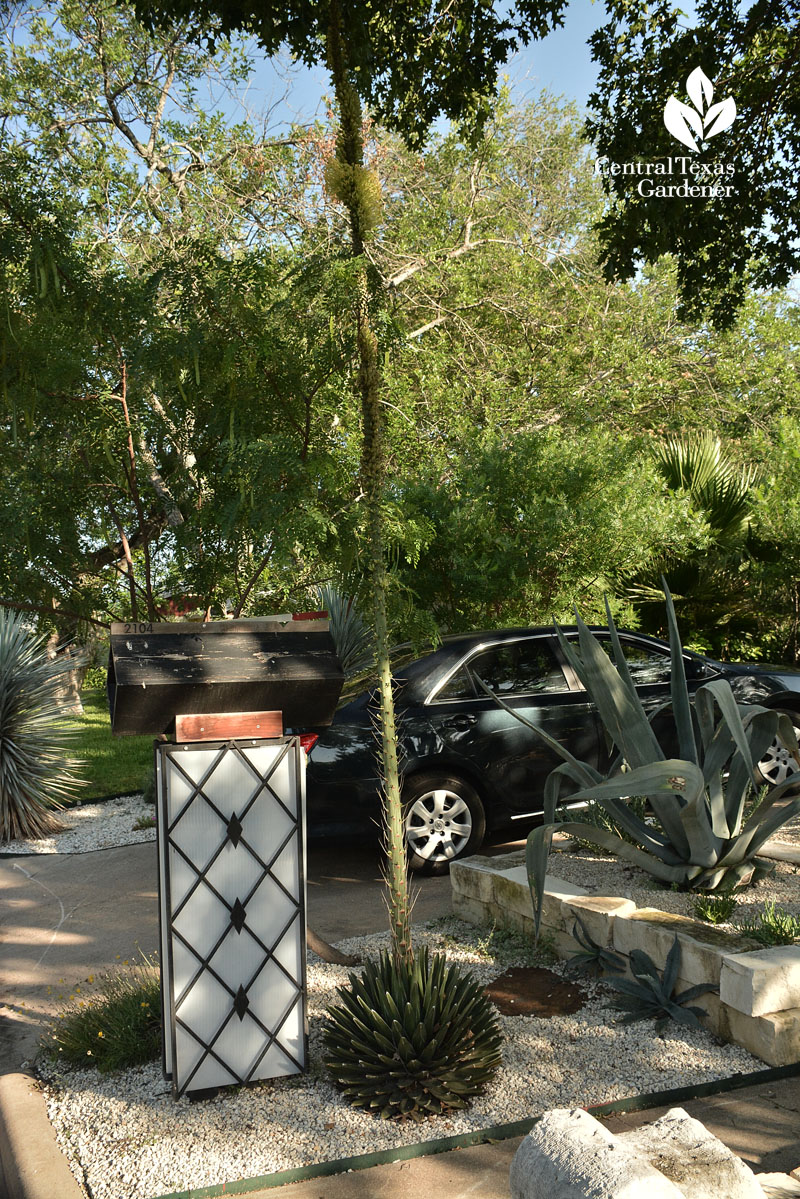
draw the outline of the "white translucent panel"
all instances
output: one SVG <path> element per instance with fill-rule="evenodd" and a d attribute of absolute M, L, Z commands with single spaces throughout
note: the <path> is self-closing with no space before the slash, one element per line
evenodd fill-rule
<path fill-rule="evenodd" d="M 244 837 L 250 847 L 264 862 L 269 862 L 279 846 L 296 827 L 296 823 L 267 791 L 254 805 L 243 821 Z"/>
<path fill-rule="evenodd" d="M 176 1000 L 181 996 L 186 988 L 197 973 L 200 966 L 197 958 L 178 938 L 172 937 L 171 942 L 172 953 L 171 970 L 171 979 L 174 995 Z"/>
<path fill-rule="evenodd" d="M 267 785 L 280 799 L 288 809 L 293 819 L 297 817 L 297 789 L 295 777 L 295 756 L 292 752 L 284 753 L 282 759 L 275 764 L 284 747 L 264 745 L 244 749 L 244 754 L 262 776 L 268 776 Z"/>
<path fill-rule="evenodd" d="M 300 856 L 297 838 L 293 838 L 286 846 L 271 867 L 271 873 L 283 886 L 296 901 L 300 901 Z"/>
<path fill-rule="evenodd" d="M 198 978 L 175 1010 L 176 1018 L 196 1036 L 204 1045 L 209 1045 L 218 1032 L 233 1003 L 233 999 L 224 986 L 216 980 L 210 972 L 204 971 Z"/>
<path fill-rule="evenodd" d="M 170 910 L 173 914 L 184 901 L 186 897 L 198 881 L 198 871 L 178 853 L 173 849 L 169 849 L 166 854 L 169 872 L 169 894 Z"/>
<path fill-rule="evenodd" d="M 245 928 L 239 934 L 232 927 L 230 932 L 213 956 L 209 964 L 235 993 L 240 985 L 246 987 L 252 978 L 257 974 L 264 957 L 264 951 Z"/>
<path fill-rule="evenodd" d="M 201 797 L 197 797 L 188 806 L 178 821 L 170 831 L 170 839 L 197 868 L 199 873 L 203 872 L 226 835 L 226 824 Z M 171 858 L 180 856 L 171 851 Z M 170 869 L 174 868 L 171 860 Z"/>
<path fill-rule="evenodd" d="M 248 1079 L 268 1040 L 263 1031 L 255 1021 L 254 1022 L 246 1012 L 241 1022 L 235 1012 L 214 1046 L 215 1052 L 243 1079 Z"/>
<path fill-rule="evenodd" d="M 257 882 L 263 871 L 257 861 L 243 845 L 236 846 L 228 842 L 214 862 L 209 868 L 206 875 L 209 883 L 218 891 L 220 895 L 232 905 L 237 898 L 244 901 Z M 230 917 L 226 911 L 226 919 Z"/>
<path fill-rule="evenodd" d="M 177 1068 L 181 1077 L 174 1080 L 182 1087 L 194 1069 L 204 1056 L 205 1052 L 204 1046 L 200 1044 L 196 1038 L 178 1024 L 175 1030 L 175 1053 Z"/>
<path fill-rule="evenodd" d="M 279 1044 L 274 1042 L 259 1064 L 255 1079 L 263 1079 L 287 1076 L 297 1073 L 297 1065 L 284 1053 Z"/>
<path fill-rule="evenodd" d="M 301 935 L 301 914 L 298 912 L 289 928 L 284 936 L 273 950 L 273 956 L 286 970 L 291 976 L 299 981 L 302 977 L 303 959 L 305 947 L 304 939 Z"/>
<path fill-rule="evenodd" d="M 164 983 L 168 988 L 171 1029 L 165 1036 L 165 1050 L 177 1093 L 230 1084 L 238 1078 L 259 1079 L 294 1073 L 305 1067 L 306 1047 L 304 976 L 305 946 L 302 807 L 303 767 L 295 745 L 285 754 L 285 743 L 246 747 L 247 763 L 232 749 L 195 748 L 165 753 L 159 856 L 161 880 L 162 947 L 165 951 Z M 174 755 L 196 783 L 217 763 L 197 796 L 169 759 Z M 271 787 L 300 819 L 295 821 L 271 792 Z M 232 816 L 241 824 L 241 834 L 227 827 Z M 184 811 L 169 833 L 168 818 Z M 270 777 L 264 788 L 256 772 Z M 289 842 L 271 862 L 287 836 Z M 270 1045 L 273 1033 L 279 1044 Z"/>
<path fill-rule="evenodd" d="M 173 753 L 168 759 L 170 776 L 169 783 L 171 803 L 180 805 L 181 794 L 185 798 L 191 788 L 187 785 L 180 772 L 181 770 L 196 786 L 201 781 L 220 753 L 219 749 L 201 748 L 191 745 Z"/>
<path fill-rule="evenodd" d="M 201 882 L 173 922 L 174 929 L 193 947 L 200 958 L 206 958 L 230 924 L 230 915 L 227 909 L 207 886 Z"/>
<path fill-rule="evenodd" d="M 274 1031 L 290 1008 L 296 1003 L 298 996 L 298 985 L 288 978 L 275 962 L 269 960 L 248 990 L 249 1010 L 268 1028 Z"/>
<path fill-rule="evenodd" d="M 240 813 L 261 786 L 261 781 L 250 767 L 235 751 L 227 750 L 202 789 L 203 793 L 212 800 L 227 820 L 234 812 Z"/>
<path fill-rule="evenodd" d="M 246 913 L 247 926 L 266 946 L 271 947 L 281 935 L 286 925 L 296 910 L 296 905 L 280 888 L 274 880 L 266 876 L 247 906 Z"/>
<path fill-rule="evenodd" d="M 240 1081 L 231 1070 L 226 1069 L 224 1057 L 220 1054 L 221 1061 L 216 1059 L 212 1054 L 208 1054 L 194 1073 L 189 1070 L 181 1069 L 180 1085 L 188 1085 L 191 1092 L 224 1086 L 235 1085 Z"/>

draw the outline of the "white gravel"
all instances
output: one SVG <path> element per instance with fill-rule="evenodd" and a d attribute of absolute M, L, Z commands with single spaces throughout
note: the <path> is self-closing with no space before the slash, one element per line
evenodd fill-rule
<path fill-rule="evenodd" d="M 25 839 L 3 842 L 0 849 L 3 853 L 19 855 L 30 854 L 78 853 L 155 840 L 155 827 L 136 830 L 136 822 L 153 820 L 155 806 L 145 802 L 141 795 L 130 795 L 96 803 L 85 803 L 57 813 L 61 823 L 67 826 L 65 830 L 41 840 Z"/>
<path fill-rule="evenodd" d="M 548 863 L 548 872 L 560 879 L 583 887 L 596 894 L 620 896 L 633 899 L 638 908 L 656 908 L 667 912 L 694 917 L 693 898 L 690 893 L 674 891 L 660 884 L 644 871 L 611 855 L 595 854 L 585 850 L 574 852 L 554 848 Z M 737 905 L 730 922 L 717 926 L 721 928 L 731 928 L 733 923 L 756 917 L 766 901 L 773 901 L 779 908 L 800 917 L 800 866 L 776 861 L 773 873 L 737 894 Z"/>
<path fill-rule="evenodd" d="M 558 1017 L 500 1017 L 506 1035 L 503 1068 L 488 1091 L 463 1113 L 430 1119 L 419 1125 L 384 1122 L 347 1106 L 327 1077 L 321 1062 L 321 1017 L 337 986 L 346 981 L 348 969 L 326 964 L 309 953 L 310 1073 L 227 1091 L 210 1101 L 174 1100 L 157 1064 L 104 1076 L 93 1070 L 58 1069 L 48 1062 L 42 1067 L 50 1119 L 74 1173 L 93 1199 L 139 1199 L 261 1175 L 314 1163 L 442 1138 L 527 1118 L 553 1107 L 583 1106 L 762 1069 L 763 1064 L 736 1045 L 720 1044 L 709 1033 L 673 1026 L 659 1039 L 651 1022 L 621 1026 L 602 989 L 588 983 L 592 998 L 578 1014 Z M 452 931 L 416 927 L 416 943 L 446 949 L 450 959 L 466 964 L 483 985 L 509 967 L 491 960 L 480 946 L 477 930 L 452 922 L 461 943 L 454 949 Z M 386 935 L 342 941 L 344 951 L 374 954 L 387 943 Z"/>

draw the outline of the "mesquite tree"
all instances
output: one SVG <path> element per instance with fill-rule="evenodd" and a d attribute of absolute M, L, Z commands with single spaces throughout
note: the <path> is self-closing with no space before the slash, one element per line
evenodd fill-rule
<path fill-rule="evenodd" d="M 501 16 L 479 0 L 464 0 L 460 3 L 407 0 L 388 6 L 349 0 L 297 0 L 290 4 L 250 3 L 246 0 L 184 0 L 166 5 L 163 0 L 133 0 L 138 15 L 149 24 L 195 16 L 227 33 L 244 29 L 256 35 L 268 54 L 287 44 L 295 56 L 309 65 L 324 59 L 333 80 L 339 121 L 335 152 L 326 172 L 327 189 L 347 208 L 354 273 L 353 314 L 357 331 L 358 367 L 356 385 L 362 412 L 362 486 L 365 500 L 380 702 L 381 751 L 390 918 L 393 952 L 398 962 L 412 960 L 403 814 L 399 782 L 386 605 L 387 586 L 382 511 L 385 462 L 378 339 L 371 314 L 381 290 L 365 254 L 366 242 L 380 220 L 380 185 L 377 175 L 365 166 L 362 100 L 384 125 L 399 132 L 410 147 L 420 147 L 433 120 L 441 114 L 479 129 L 488 116 L 500 66 L 519 44 L 543 35 L 559 22 L 565 0 L 520 0 Z"/>

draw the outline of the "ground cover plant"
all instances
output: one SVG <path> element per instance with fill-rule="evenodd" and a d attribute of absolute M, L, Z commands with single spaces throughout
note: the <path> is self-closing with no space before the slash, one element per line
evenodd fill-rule
<path fill-rule="evenodd" d="M 161 1051 L 161 1009 L 159 972 L 157 963 L 143 955 L 141 962 L 125 963 L 121 968 L 100 976 L 95 984 L 94 976 L 75 986 L 68 1005 L 47 1028 L 41 1042 L 42 1049 L 52 1058 L 57 1058 L 79 1068 L 95 1067 L 102 1073 L 128 1068 L 156 1059 Z"/>
<path fill-rule="evenodd" d="M 692 904 L 692 909 L 695 917 L 713 925 L 727 922 L 735 910 L 737 905 L 736 896 L 731 892 L 725 892 L 718 894 L 702 894 L 695 897 Z"/>
<path fill-rule="evenodd" d="M 755 916 L 744 919 L 736 924 L 737 929 L 764 947 L 793 944 L 800 938 L 800 918 L 784 910 L 773 901 L 767 899 L 762 911 Z"/>
<path fill-rule="evenodd" d="M 23 615 L 0 610 L 0 842 L 23 837 L 41 838 L 63 827 L 54 813 L 79 793 L 81 783 L 75 772 L 79 762 L 70 755 L 75 742 L 58 702 L 58 694 L 65 670 L 74 667 L 74 660 L 54 659 L 48 656 L 44 638 L 31 632 Z"/>

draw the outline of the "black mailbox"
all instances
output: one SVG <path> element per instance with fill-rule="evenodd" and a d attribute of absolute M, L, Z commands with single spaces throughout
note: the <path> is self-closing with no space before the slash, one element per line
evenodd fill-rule
<path fill-rule="evenodd" d="M 173 733 L 176 715 L 281 710 L 285 726 L 323 726 L 331 723 L 343 683 L 343 674 L 326 620 L 279 616 L 260 619 L 201 623 L 112 623 L 107 683 L 112 733 L 126 735 Z"/>

